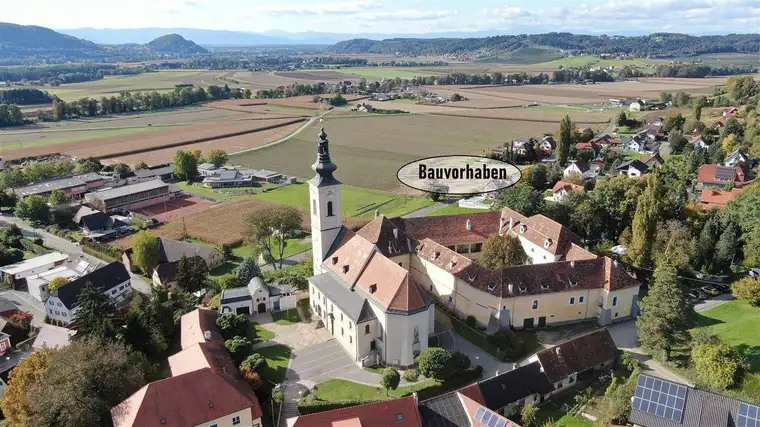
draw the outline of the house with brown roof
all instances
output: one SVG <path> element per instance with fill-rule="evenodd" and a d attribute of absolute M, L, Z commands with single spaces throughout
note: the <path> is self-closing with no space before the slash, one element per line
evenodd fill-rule
<path fill-rule="evenodd" d="M 623 141 L 608 134 L 605 134 L 591 140 L 591 142 L 596 144 L 602 147 L 616 146 L 621 145 Z"/>
<path fill-rule="evenodd" d="M 723 191 L 707 189 L 703 190 L 700 196 L 700 203 L 703 207 L 708 209 L 725 207 L 730 201 L 734 200 L 742 194 L 744 190 L 742 189 L 734 188 L 729 191 Z"/>
<path fill-rule="evenodd" d="M 569 193 L 573 191 L 577 191 L 584 192 L 585 190 L 583 186 L 581 185 L 571 183 L 562 181 L 558 181 L 552 189 L 553 195 L 553 201 L 559 202 Z"/>
<path fill-rule="evenodd" d="M 210 322 L 216 318 L 216 313 L 210 310 L 198 309 L 183 316 L 181 323 L 181 351 L 168 358 L 171 377 L 149 383 L 111 410 L 114 427 L 176 427 L 199 426 L 254 426 L 261 425 L 262 409 L 252 389 L 242 378 L 224 346 L 220 333 L 215 324 L 211 327 Z"/>
<path fill-rule="evenodd" d="M 491 333 L 508 328 L 532 328 L 573 322 L 594 321 L 604 324 L 637 316 L 639 283 L 608 257 L 599 257 L 582 247 L 580 238 L 564 226 L 542 215 L 527 217 L 510 209 L 460 215 L 413 218 L 387 218 L 381 215 L 354 233 L 342 225 L 341 184 L 333 175 L 337 167 L 330 159 L 327 136 L 323 130 L 319 136 L 317 160 L 313 167 L 317 175 L 309 181 L 314 270 L 309 282 L 311 309 L 324 324 L 327 330 L 357 364 L 367 366 L 378 364 L 411 366 L 417 354 L 428 346 L 428 336 L 433 333 L 435 309 L 431 302 L 435 298 L 462 316 L 474 316 L 477 323 Z M 477 263 L 483 244 L 489 237 L 506 234 L 517 237 L 528 257 L 527 264 L 492 270 Z"/>
<path fill-rule="evenodd" d="M 585 161 L 581 160 L 571 160 L 567 167 L 563 170 L 563 176 L 567 177 L 573 174 L 580 175 L 582 179 L 591 178 L 596 176 L 596 174 L 589 166 Z"/>
<path fill-rule="evenodd" d="M 736 107 L 729 107 L 725 109 L 724 109 L 722 113 L 722 114 L 724 118 L 728 118 L 735 115 L 738 111 L 738 108 Z"/>
<path fill-rule="evenodd" d="M 311 414 L 294 417 L 287 420 L 287 427 L 423 427 L 417 405 L 418 404 L 416 394 L 401 398 L 386 400 Z"/>
<path fill-rule="evenodd" d="M 742 187 L 746 182 L 746 178 L 744 170 L 738 166 L 725 166 L 706 164 L 699 167 L 697 182 L 705 189 L 725 189 L 729 187 Z"/>
<path fill-rule="evenodd" d="M 497 427 L 520 427 L 518 424 L 503 415 L 502 411 L 491 410 L 486 404 L 486 400 L 477 383 L 453 392 L 420 402 L 419 411 L 423 427 L 486 427 L 490 425 Z M 505 390 L 497 390 L 500 395 Z"/>

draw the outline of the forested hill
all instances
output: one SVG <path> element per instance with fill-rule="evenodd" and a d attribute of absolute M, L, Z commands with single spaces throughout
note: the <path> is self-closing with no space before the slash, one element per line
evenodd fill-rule
<path fill-rule="evenodd" d="M 99 46 L 92 42 L 59 33 L 48 28 L 36 26 L 25 26 L 8 23 L 0 23 L 0 49 L 6 50 L 11 49 L 16 49 L 20 50 L 27 49 L 73 50 L 80 50 L 85 49 L 100 50 Z"/>
<path fill-rule="evenodd" d="M 208 53 L 208 51 L 204 48 L 189 40 L 188 40 L 177 34 L 169 34 L 158 38 L 148 43 L 146 46 L 154 52 L 180 54 Z"/>
<path fill-rule="evenodd" d="M 477 38 L 452 39 L 448 38 L 428 39 L 389 39 L 383 40 L 353 39 L 340 42 L 328 48 L 329 52 L 344 54 L 375 53 L 382 54 L 433 55 L 473 53 L 481 52 L 481 56 L 495 55 L 531 46 L 544 46 L 562 50 L 577 54 L 629 54 L 641 57 L 680 57 L 711 53 L 757 53 L 760 49 L 760 34 L 735 34 L 719 36 L 694 36 L 671 33 L 656 33 L 644 36 L 625 37 L 621 36 L 597 36 L 566 33 L 548 33 L 531 35 L 511 35 Z"/>

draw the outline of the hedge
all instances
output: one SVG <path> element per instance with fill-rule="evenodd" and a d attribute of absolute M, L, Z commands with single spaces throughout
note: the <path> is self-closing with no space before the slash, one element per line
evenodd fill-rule
<path fill-rule="evenodd" d="M 417 392 L 419 401 L 426 400 L 458 389 L 474 382 L 482 376 L 483 368 L 479 365 L 475 368 L 455 373 L 451 378 L 440 384 L 422 389 Z"/>
<path fill-rule="evenodd" d="M 375 401 L 347 400 L 345 401 L 314 401 L 307 403 L 299 403 L 298 408 L 299 415 L 304 415 L 348 407 L 377 402 Z"/>

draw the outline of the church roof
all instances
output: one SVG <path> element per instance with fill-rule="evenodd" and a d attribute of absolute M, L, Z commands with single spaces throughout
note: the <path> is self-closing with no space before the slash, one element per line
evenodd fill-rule
<path fill-rule="evenodd" d="M 394 256 L 412 253 L 414 245 L 410 238 L 394 223 L 382 214 L 363 227 L 356 233 L 375 245 L 385 256 Z"/>
<path fill-rule="evenodd" d="M 418 240 L 429 238 L 443 245 L 453 245 L 463 243 L 469 243 L 482 241 L 493 235 L 498 233 L 500 213 L 498 211 L 453 215 L 407 218 L 395 218 L 390 221 L 398 225 L 405 234 L 413 239 Z"/>

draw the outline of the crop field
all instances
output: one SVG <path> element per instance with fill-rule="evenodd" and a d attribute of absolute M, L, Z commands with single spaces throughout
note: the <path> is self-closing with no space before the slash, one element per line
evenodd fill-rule
<path fill-rule="evenodd" d="M 174 200 L 161 204 L 151 206 L 141 209 L 141 213 L 147 216 L 153 217 L 157 220 L 163 223 L 195 213 L 201 212 L 214 206 L 214 202 L 194 197 L 185 198 Z"/>
<path fill-rule="evenodd" d="M 148 164 L 157 164 L 169 162 L 173 159 L 177 150 L 200 150 L 204 153 L 215 148 L 224 150 L 229 153 L 241 151 L 267 144 L 285 137 L 291 134 L 303 125 L 303 119 L 277 119 L 279 120 L 253 121 L 249 123 L 258 123 L 257 127 L 248 130 L 244 129 L 237 132 L 245 132 L 238 135 L 223 137 L 230 134 L 233 128 L 222 122 L 207 131 L 209 136 L 203 138 L 208 140 L 201 142 L 185 142 L 196 140 L 206 133 L 207 126 L 194 132 L 195 127 L 182 128 L 182 133 L 175 138 L 193 138 L 189 140 L 179 140 L 183 145 L 147 150 L 140 149 L 140 153 L 134 152 L 130 154 L 125 153 L 117 154 L 113 153 L 103 156 L 102 160 L 105 164 L 121 162 L 128 164 L 135 164 L 143 160 Z M 141 146 L 145 147 L 146 142 L 140 141 Z M 212 135 L 212 131 L 217 133 Z"/>
<path fill-rule="evenodd" d="M 507 140 L 556 131 L 557 123 L 525 122 L 410 114 L 402 115 L 334 118 L 326 117 L 325 126 L 330 142 L 330 155 L 338 166 L 337 177 L 344 183 L 358 187 L 392 191 L 409 190 L 397 181 L 396 172 L 404 164 L 424 157 L 448 154 L 481 154 L 484 150 L 500 145 Z M 231 157 L 231 163 L 253 167 L 266 168 L 301 177 L 311 177 L 311 165 L 315 162 L 317 136 L 319 132 L 319 124 L 315 122 L 294 138 L 273 146 Z"/>
<path fill-rule="evenodd" d="M 342 80 L 350 79 L 355 80 L 361 79 L 362 77 L 370 79 L 399 78 L 412 78 L 418 76 L 423 76 L 441 74 L 445 74 L 445 71 L 439 70 L 439 67 L 422 67 L 418 68 L 404 67 L 348 67 L 339 69 L 325 69 L 303 70 L 292 72 L 275 72 L 276 76 L 301 80 L 314 80 L 319 81 Z"/>
<path fill-rule="evenodd" d="M 76 157 L 84 157 L 107 158 L 117 155 L 128 155 L 165 147 L 174 147 L 201 142 L 206 139 L 219 138 L 257 132 L 298 122 L 304 119 L 245 120 L 222 122 L 217 122 L 212 125 L 204 124 L 184 126 L 180 128 L 166 128 L 144 134 L 139 137 L 129 134 L 54 144 L 30 146 L 19 149 L 2 150 L 7 159 L 13 159 L 57 153 L 61 153 Z"/>
<path fill-rule="evenodd" d="M 613 66 L 621 68 L 625 66 L 632 66 L 636 67 L 649 68 L 659 64 L 665 64 L 672 61 L 660 59 L 646 59 L 642 58 L 630 59 L 604 59 L 594 56 L 582 55 L 571 58 L 561 58 L 549 61 L 534 63 L 537 66 L 558 67 L 562 66 L 571 67 L 596 66 L 608 67 Z"/>

